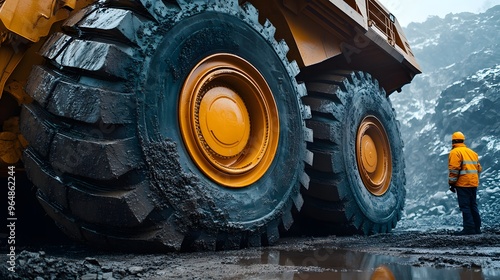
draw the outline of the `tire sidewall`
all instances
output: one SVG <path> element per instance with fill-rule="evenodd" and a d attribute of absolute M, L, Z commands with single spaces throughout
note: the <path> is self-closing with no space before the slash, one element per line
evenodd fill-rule
<path fill-rule="evenodd" d="M 159 36 L 163 38 L 156 48 L 147 67 L 147 79 L 144 85 L 144 105 L 141 113 L 144 125 L 142 132 L 144 141 L 148 142 L 169 139 L 176 143 L 179 159 L 183 172 L 194 174 L 199 180 L 200 188 L 204 188 L 204 195 L 209 195 L 218 210 L 224 212 L 228 220 L 223 222 L 251 229 L 260 226 L 282 214 L 282 209 L 294 192 L 298 192 L 298 180 L 301 169 L 303 150 L 303 137 L 301 117 L 296 95 L 296 89 L 283 63 L 270 43 L 250 26 L 238 18 L 224 13 L 205 12 L 198 15 L 180 20 L 172 29 Z M 184 80 L 195 65 L 204 58 L 214 53 L 229 53 L 237 55 L 248 61 L 261 72 L 271 88 L 278 108 L 280 123 L 280 137 L 275 158 L 265 175 L 252 185 L 239 189 L 235 189 L 219 186 L 201 173 L 192 160 L 183 144 L 178 122 L 178 100 Z"/>
<path fill-rule="evenodd" d="M 385 93 L 379 89 L 378 84 L 367 78 L 365 83 L 361 83 L 355 87 L 356 91 L 351 93 L 351 100 L 347 103 L 351 105 L 347 109 L 344 122 L 347 133 L 344 136 L 344 141 L 343 150 L 346 174 L 352 194 L 361 212 L 371 221 L 378 224 L 383 224 L 395 219 L 401 210 L 405 195 L 404 185 L 405 181 L 402 143 L 399 130 L 393 109 L 389 100 L 385 97 Z M 392 167 L 392 175 L 389 187 L 385 194 L 378 196 L 374 195 L 365 187 L 361 178 L 357 163 L 356 154 L 356 149 L 357 131 L 363 119 L 368 115 L 372 115 L 378 118 L 381 123 L 384 127 L 389 143 L 391 151 Z"/>

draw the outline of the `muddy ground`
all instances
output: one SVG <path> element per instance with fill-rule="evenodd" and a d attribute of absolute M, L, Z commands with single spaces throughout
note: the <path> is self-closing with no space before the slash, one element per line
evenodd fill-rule
<path fill-rule="evenodd" d="M 219 252 L 170 253 L 162 254 L 137 254 L 105 252 L 72 243 L 41 245 L 33 245 L 18 249 L 14 272 L 8 270 L 8 252 L 2 251 L 1 259 L 0 279 L 194 279 L 369 279 L 381 274 L 391 274 L 397 279 L 456 279 L 500 279 L 500 227 L 484 229 L 482 234 L 466 236 L 453 236 L 453 231 L 444 229 L 423 231 L 397 229 L 391 233 L 372 236 L 287 237 L 282 239 L 274 246 Z"/>

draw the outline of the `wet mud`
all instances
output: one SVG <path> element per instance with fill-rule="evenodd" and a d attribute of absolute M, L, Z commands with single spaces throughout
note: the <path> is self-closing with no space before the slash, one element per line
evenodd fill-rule
<path fill-rule="evenodd" d="M 207 252 L 193 252 L 158 254 L 138 254 L 107 252 L 71 243 L 45 245 L 31 245 L 24 248 L 20 248 L 15 263 L 15 272 L 8 270 L 8 252 L 1 251 L 0 278 L 5 279 L 373 279 L 383 277 L 377 279 L 500 279 L 500 227 L 484 229 L 482 234 L 466 236 L 455 236 L 451 230 L 432 230 L 426 231 L 396 230 L 391 233 L 368 236 L 291 237 L 283 238 L 274 246 L 225 251 Z"/>

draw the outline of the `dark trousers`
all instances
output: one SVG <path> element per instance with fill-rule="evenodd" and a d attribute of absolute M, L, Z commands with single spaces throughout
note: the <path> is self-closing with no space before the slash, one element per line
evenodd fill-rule
<path fill-rule="evenodd" d="M 474 231 L 479 232 L 481 225 L 481 220 L 478 208 L 476 199 L 477 195 L 477 187 L 456 187 L 457 196 L 458 200 L 459 207 L 462 213 L 463 219 L 463 227 L 465 231 Z"/>

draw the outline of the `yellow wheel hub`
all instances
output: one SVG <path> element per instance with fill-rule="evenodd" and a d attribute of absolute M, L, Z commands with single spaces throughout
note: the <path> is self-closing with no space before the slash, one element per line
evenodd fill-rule
<path fill-rule="evenodd" d="M 248 143 L 250 132 L 250 121 L 246 106 L 241 98 L 233 91 L 225 87 L 217 87 L 208 91 L 203 98 L 200 105 L 199 122 L 200 128 L 209 149 L 213 149 L 212 152 L 224 157 L 232 157 L 241 153 Z"/>
<path fill-rule="evenodd" d="M 362 180 L 367 190 L 374 195 L 381 196 L 388 190 L 392 174 L 392 163 L 390 147 L 386 132 L 383 126 L 377 118 L 373 116 L 368 116 L 363 119 L 357 131 L 356 153 L 358 169 Z"/>
<path fill-rule="evenodd" d="M 196 65 L 186 79 L 182 89 L 179 101 L 179 123 L 184 143 L 193 161 L 203 173 L 213 180 L 225 186 L 232 187 L 245 187 L 255 182 L 263 176 L 272 163 L 277 149 L 279 137 L 279 120 L 277 108 L 270 88 L 262 75 L 247 61 L 237 56 L 223 53 L 209 56 Z"/>

